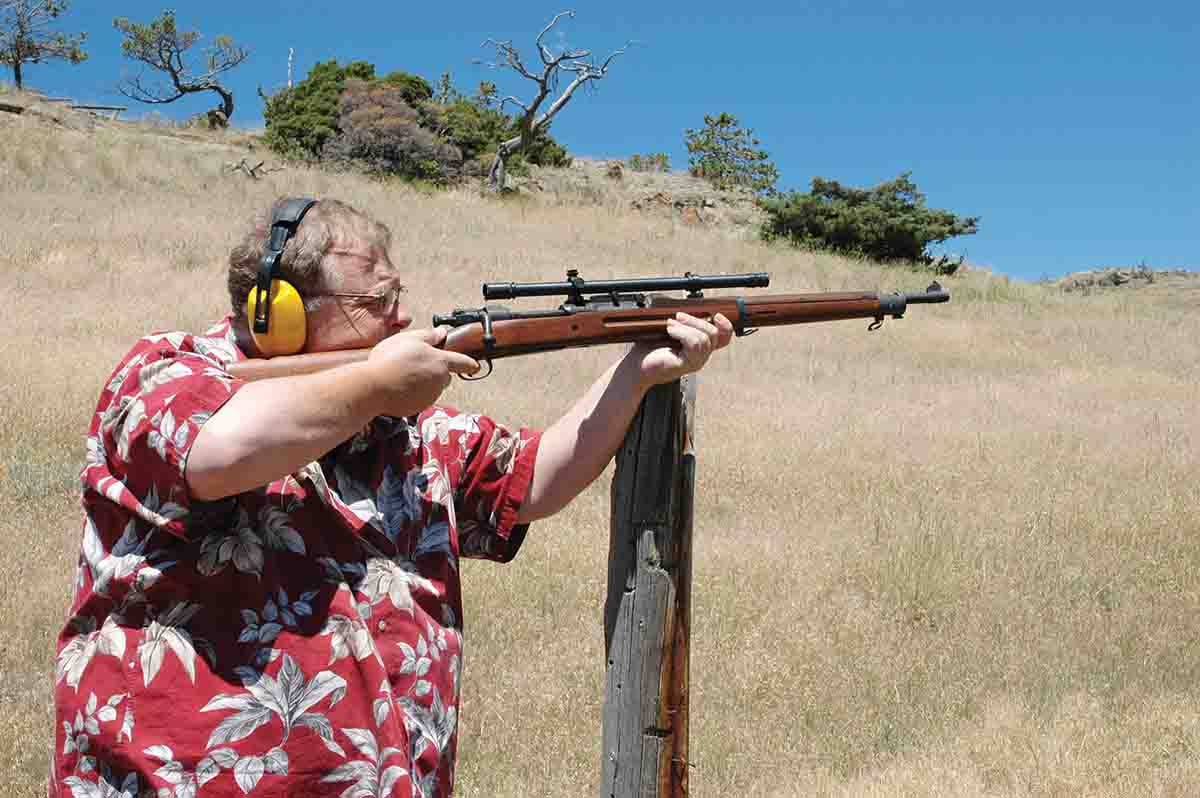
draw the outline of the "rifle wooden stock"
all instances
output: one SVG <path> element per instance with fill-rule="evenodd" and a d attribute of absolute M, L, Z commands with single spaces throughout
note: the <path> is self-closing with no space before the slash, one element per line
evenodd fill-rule
<path fill-rule="evenodd" d="M 585 309 L 565 314 L 492 320 L 493 343 L 486 343 L 483 323 L 470 323 L 451 329 L 443 347 L 484 361 L 534 353 L 607 344 L 641 342 L 666 345 L 674 341 L 667 334 L 667 321 L 680 311 L 708 320 L 721 313 L 731 321 L 739 334 L 762 327 L 864 318 L 880 321 L 886 316 L 901 317 L 910 302 L 945 302 L 950 297 L 938 287 L 931 286 L 927 292 L 918 294 L 882 294 L 871 292 L 832 292 L 780 295 L 680 298 L 657 295 L 646 296 L 646 306 Z M 365 360 L 369 355 L 370 349 L 356 349 L 247 360 L 229 365 L 228 372 L 238 379 L 253 380 L 313 373 Z"/>

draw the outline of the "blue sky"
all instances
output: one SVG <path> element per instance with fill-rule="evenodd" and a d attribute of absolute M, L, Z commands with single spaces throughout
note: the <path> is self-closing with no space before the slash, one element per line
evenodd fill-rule
<path fill-rule="evenodd" d="M 472 6 L 390 2 L 300 3 L 212 1 L 174 4 L 180 28 L 231 36 L 252 49 L 251 58 L 228 77 L 239 103 L 233 124 L 250 128 L 263 124 L 256 86 L 273 89 L 285 84 L 288 47 L 295 47 L 297 81 L 319 60 L 369 60 L 382 72 L 401 68 L 432 81 L 448 69 L 460 89 L 469 90 L 485 79 L 498 82 L 502 94 L 530 95 L 528 84 L 510 71 L 494 71 L 472 61 L 489 56 L 484 39 L 510 39 L 529 57 L 536 34 L 558 10 L 575 9 L 546 41 L 591 49 L 601 58 L 632 39 L 635 43 L 593 93 L 577 95 L 554 124 L 553 135 L 576 155 L 609 157 L 666 151 L 676 169 L 688 165 L 683 130 L 700 126 L 706 113 L 730 112 L 753 131 L 780 170 L 779 188 L 806 190 L 813 175 L 867 187 L 909 170 L 931 206 L 982 217 L 979 234 L 949 241 L 945 249 L 1013 277 L 1030 280 L 1098 266 L 1139 264 L 1200 269 L 1200 4 L 1193 2 L 966 2 L 879 0 L 736 4 L 695 0 L 686 4 L 614 1 L 555 6 L 517 0 Z M 112 16 L 149 21 L 164 5 L 133 0 L 119 3 L 76 3 L 60 23 L 63 30 L 88 32 L 90 60 L 82 65 L 27 65 L 26 84 L 83 101 L 126 104 L 114 86 L 134 65 L 122 58 Z M 209 96 L 157 108 L 173 117 L 213 106 Z"/>

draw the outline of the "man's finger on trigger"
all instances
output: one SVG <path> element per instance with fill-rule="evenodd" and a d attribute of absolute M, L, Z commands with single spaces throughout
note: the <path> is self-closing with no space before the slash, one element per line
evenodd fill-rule
<path fill-rule="evenodd" d="M 447 368 L 454 373 L 467 374 L 471 374 L 480 370 L 480 364 L 473 358 L 464 354 L 453 352 L 446 352 L 446 358 Z"/>

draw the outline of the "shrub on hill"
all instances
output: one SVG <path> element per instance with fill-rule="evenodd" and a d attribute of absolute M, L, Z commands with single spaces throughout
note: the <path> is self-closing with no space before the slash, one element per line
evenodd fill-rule
<path fill-rule="evenodd" d="M 747 189 L 757 194 L 772 194 L 779 173 L 765 150 L 758 149 L 760 141 L 752 136 L 753 130 L 741 128 L 737 118 L 725 112 L 715 116 L 705 115 L 703 128 L 685 130 L 685 141 L 689 154 L 689 171 L 694 176 L 703 178 L 720 190 Z"/>
<path fill-rule="evenodd" d="M 443 183 L 451 182 L 462 173 L 463 151 L 421 126 L 418 111 L 406 102 L 402 87 L 383 81 L 349 80 L 342 92 L 337 123 L 338 133 L 326 141 L 322 154 L 324 160 L 342 167 L 359 166 L 374 174 Z"/>
<path fill-rule="evenodd" d="M 813 178 L 811 193 L 793 192 L 763 201 L 760 206 L 769 214 L 761 232 L 766 239 L 784 238 L 799 246 L 862 256 L 881 261 L 908 261 L 932 266 L 942 274 L 953 273 L 960 264 L 943 258 L 936 261 L 927 252 L 928 246 L 953 237 L 977 233 L 978 217 L 960 217 L 949 211 L 925 207 L 925 198 L 907 173 L 869 189 L 857 189 L 819 178 Z"/>
<path fill-rule="evenodd" d="M 436 99 L 433 87 L 421 77 L 397 70 L 377 79 L 374 65 L 359 60 L 343 67 L 332 61 L 316 65 L 305 79 L 292 88 L 264 97 L 265 141 L 276 153 L 313 160 L 328 158 L 343 167 L 360 154 L 368 171 L 386 173 L 388 164 L 395 164 L 398 176 L 443 181 L 485 173 L 499 142 L 516 134 L 515 120 L 491 105 L 490 97 L 467 98 L 459 92 L 442 89 Z M 516 165 L 519 172 L 522 161 L 551 166 L 566 166 L 571 162 L 567 152 L 546 133 L 540 133 Z M 347 107 L 342 104 L 351 84 L 358 82 Z M 353 124 L 353 130 L 343 127 L 343 122 Z"/>
<path fill-rule="evenodd" d="M 628 167 L 635 172 L 651 172 L 670 173 L 670 167 L 669 156 L 665 153 L 660 152 L 652 154 L 632 154 L 627 160 Z"/>
<path fill-rule="evenodd" d="M 286 156 L 316 160 L 320 157 L 327 140 L 337 133 L 337 120 L 341 93 L 348 79 L 371 80 L 376 78 L 374 65 L 364 61 L 356 61 L 342 67 L 334 60 L 314 65 L 305 79 L 292 87 L 268 96 L 260 89 L 259 94 L 265 101 L 264 118 L 266 129 L 263 140 L 271 149 Z"/>

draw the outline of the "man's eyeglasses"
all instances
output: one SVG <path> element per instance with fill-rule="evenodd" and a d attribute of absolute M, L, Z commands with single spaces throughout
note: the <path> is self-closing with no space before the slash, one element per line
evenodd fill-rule
<path fill-rule="evenodd" d="M 374 304 L 377 312 L 385 313 L 396 307 L 400 300 L 400 295 L 406 293 L 406 287 L 402 285 L 397 285 L 392 288 L 372 293 L 330 292 L 312 295 L 349 299 L 360 305 L 369 305 Z"/>

